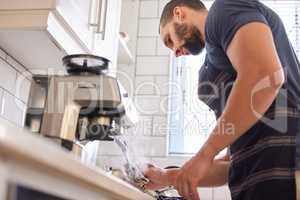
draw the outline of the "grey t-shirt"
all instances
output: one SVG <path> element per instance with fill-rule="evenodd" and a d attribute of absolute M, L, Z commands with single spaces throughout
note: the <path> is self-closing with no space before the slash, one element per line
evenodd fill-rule
<path fill-rule="evenodd" d="M 236 74 L 236 73 L 226 53 L 226 51 L 236 33 L 242 26 L 252 22 L 260 22 L 269 26 L 273 34 L 274 41 L 278 55 L 285 72 L 286 81 L 283 87 L 287 92 L 287 96 L 288 106 L 300 110 L 300 67 L 298 59 L 294 50 L 288 38 L 288 36 L 280 17 L 272 10 L 257 0 L 215 0 L 209 12 L 205 27 L 206 45 L 207 57 L 206 55 L 207 74 L 210 76 L 216 72 L 221 71 L 226 71 L 228 74 Z M 297 141 L 297 166 L 300 170 L 300 143 L 299 134 L 300 128 L 292 130 L 298 134 Z M 288 124 L 290 126 L 300 126 L 299 122 L 294 121 Z M 220 113 L 224 107 L 218 107 L 218 112 Z M 249 139 L 248 143 L 250 144 L 252 139 L 249 135 Z M 201 82 L 201 69 L 199 79 Z M 206 75 L 203 73 L 202 75 L 204 79 Z M 247 135 L 243 138 L 247 141 Z M 234 80 L 235 75 L 231 77 Z M 246 142 L 241 142 L 241 145 Z"/>
<path fill-rule="evenodd" d="M 215 0 L 209 12 L 207 19 L 205 30 L 206 39 L 207 61 L 210 65 L 218 69 L 235 73 L 234 70 L 226 54 L 226 51 L 235 34 L 242 26 L 251 22 L 260 22 L 269 26 L 273 34 L 274 41 L 281 63 L 285 70 L 285 74 L 287 79 L 286 87 L 290 94 L 291 101 L 294 101 L 295 106 L 300 105 L 300 65 L 294 50 L 289 40 L 283 24 L 279 16 L 273 11 L 257 0 Z"/>

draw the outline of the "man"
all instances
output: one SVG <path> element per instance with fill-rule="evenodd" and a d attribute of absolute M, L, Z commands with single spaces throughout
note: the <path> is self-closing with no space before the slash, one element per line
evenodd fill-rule
<path fill-rule="evenodd" d="M 298 105 L 300 105 L 300 70 L 298 61 L 279 16 L 257 0 L 216 0 L 208 12 L 201 0 L 171 0 L 163 10 L 159 30 L 161 38 L 167 47 L 174 51 L 176 56 L 191 55 L 198 55 L 205 47 L 207 53 L 204 65 L 199 71 L 199 97 L 214 110 L 218 118 L 217 125 L 204 145 L 195 156 L 179 169 L 165 170 L 151 166 L 144 173 L 151 181 L 145 188 L 152 189 L 158 189 L 172 184 L 186 200 L 200 200 L 196 188 L 200 186 L 218 186 L 228 183 L 233 200 L 296 200 L 295 170 L 299 169 L 300 157 L 298 134 L 300 114 Z M 223 159 L 214 159 L 219 152 L 229 146 L 229 154 Z M 224 97 L 226 103 L 224 107 L 221 101 Z"/>

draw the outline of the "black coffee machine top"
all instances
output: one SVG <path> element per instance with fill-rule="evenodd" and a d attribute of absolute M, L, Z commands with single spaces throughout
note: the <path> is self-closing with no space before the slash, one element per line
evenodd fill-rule
<path fill-rule="evenodd" d="M 63 64 L 66 68 L 68 74 L 73 75 L 80 75 L 86 73 L 90 73 L 99 75 L 104 73 L 108 68 L 110 62 L 108 59 L 101 57 L 93 55 L 85 54 L 73 54 L 75 55 L 70 55 L 66 56 L 62 59 L 63 63 Z"/>

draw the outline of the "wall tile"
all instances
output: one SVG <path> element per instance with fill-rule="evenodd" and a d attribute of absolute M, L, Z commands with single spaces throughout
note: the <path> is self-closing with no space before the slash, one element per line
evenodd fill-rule
<path fill-rule="evenodd" d="M 156 51 L 156 37 L 141 37 L 143 38 L 138 38 L 137 47 L 137 55 L 155 55 Z"/>
<path fill-rule="evenodd" d="M 157 39 L 157 50 L 156 54 L 159 55 L 170 55 L 171 51 L 171 50 L 166 47 L 163 42 L 161 38 L 159 36 Z"/>
<path fill-rule="evenodd" d="M 140 116 L 139 119 L 139 121 L 133 129 L 129 130 L 128 135 L 133 134 L 131 135 L 146 136 L 150 136 L 152 135 L 153 123 L 153 117 L 151 116 Z"/>
<path fill-rule="evenodd" d="M 27 104 L 30 91 L 31 81 L 30 81 L 26 78 L 20 74 L 18 72 L 15 88 L 15 96 L 19 99 Z"/>
<path fill-rule="evenodd" d="M 168 133 L 168 117 L 167 115 L 165 116 L 154 116 L 153 119 L 153 135 L 156 136 L 166 136 Z"/>
<path fill-rule="evenodd" d="M 122 153 L 120 149 L 115 142 L 111 141 L 101 141 L 99 142 L 98 155 L 111 155 L 109 156 L 116 155 L 120 155 L 118 156 L 122 155 Z"/>
<path fill-rule="evenodd" d="M 165 156 L 167 152 L 166 151 L 166 137 L 142 137 L 140 138 L 132 137 L 131 142 L 132 140 L 132 145 L 135 146 L 138 152 L 137 153 L 136 151 L 137 155 L 144 156 Z"/>
<path fill-rule="evenodd" d="M 142 115 L 165 115 L 167 112 L 168 107 L 167 106 L 166 101 L 166 97 L 162 97 L 153 95 L 145 95 L 141 96 L 136 96 L 135 99 L 135 103 L 137 111 Z"/>
<path fill-rule="evenodd" d="M 12 67 L 7 64 L 7 63 L 0 59 L 0 86 L 1 86 L 5 89 L 12 93 L 16 92 L 15 91 L 16 72 Z"/>
<path fill-rule="evenodd" d="M 26 108 L 25 104 L 10 94 L 4 91 L 2 103 L 2 108 L 1 113 L 4 118 L 12 122 L 21 127 L 24 125 L 24 120 L 25 116 Z"/>
<path fill-rule="evenodd" d="M 152 135 L 153 123 L 153 117 L 151 116 L 143 115 L 139 115 L 139 119 L 135 126 L 131 127 L 127 129 L 124 129 L 123 135 L 130 137 L 131 136 L 139 136 L 137 137 L 144 136 L 150 136 Z"/>
<path fill-rule="evenodd" d="M 141 56 L 137 58 L 137 65 L 136 74 L 139 75 L 168 75 L 169 71 L 169 57 L 161 57 L 151 56 L 147 57 L 145 56 Z"/>
<path fill-rule="evenodd" d="M 138 136 L 125 136 L 128 140 L 128 145 L 130 146 L 132 154 L 133 155 L 141 157 L 146 156 L 144 157 L 155 156 L 165 156 L 166 154 L 166 137 L 158 137 Z M 98 154 L 99 156 L 104 155 L 106 156 L 111 155 L 111 156 L 122 155 L 120 150 L 118 146 L 113 142 L 101 142 L 100 141 Z"/>
<path fill-rule="evenodd" d="M 149 95 L 154 94 L 156 85 L 155 80 L 154 82 L 155 78 L 152 76 L 136 76 L 135 85 L 135 94 L 140 95 Z"/>
<path fill-rule="evenodd" d="M 155 82 L 158 89 L 155 94 L 164 95 L 169 95 L 169 88 L 171 84 L 171 83 L 169 76 L 156 76 L 155 78 Z"/>
<path fill-rule="evenodd" d="M 152 0 L 150 1 L 141 1 L 140 4 L 140 17 L 143 18 L 151 18 L 158 17 L 158 1 L 156 0 Z"/>
<path fill-rule="evenodd" d="M 139 31 L 138 35 L 141 36 L 147 36 L 154 37 L 159 36 L 158 29 L 159 31 L 159 19 L 140 19 L 139 22 Z"/>

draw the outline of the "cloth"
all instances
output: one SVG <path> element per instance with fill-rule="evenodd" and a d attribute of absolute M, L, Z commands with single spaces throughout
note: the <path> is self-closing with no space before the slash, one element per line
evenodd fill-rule
<path fill-rule="evenodd" d="M 286 81 L 272 105 L 265 114 L 263 118 L 259 121 L 233 144 L 230 146 L 231 162 L 229 177 L 229 186 L 233 200 L 264 200 L 268 199 L 279 200 L 296 200 L 295 169 L 300 169 L 300 153 L 299 149 L 300 145 L 299 134 L 300 114 L 298 105 L 300 104 L 300 75 L 299 62 L 293 49 L 290 43 L 282 21 L 276 13 L 258 1 L 256 0 L 215 0 L 209 12 L 205 26 L 206 44 L 206 49 L 207 53 L 204 65 L 199 72 L 199 87 L 198 91 L 199 97 L 215 111 L 217 118 L 221 115 L 225 106 L 233 84 L 236 78 L 236 73 L 226 53 L 227 49 L 236 33 L 242 26 L 252 22 L 257 22 L 265 24 L 270 27 L 273 34 L 275 44 L 280 60 L 285 72 Z"/>

